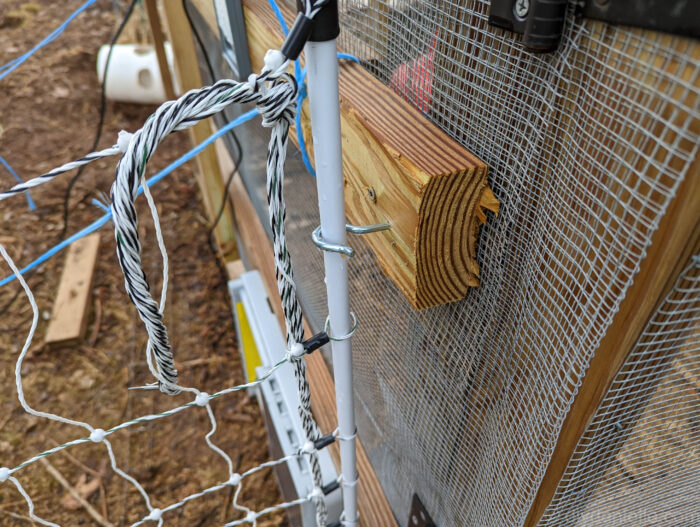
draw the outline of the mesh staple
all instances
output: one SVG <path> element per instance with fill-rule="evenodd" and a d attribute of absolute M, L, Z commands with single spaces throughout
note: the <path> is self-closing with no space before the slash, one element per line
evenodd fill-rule
<path fill-rule="evenodd" d="M 480 235 L 478 254 L 482 285 L 460 302 L 417 312 L 385 276 L 364 242 L 356 236 L 350 243 L 357 252 L 350 265 L 351 305 L 360 323 L 353 342 L 359 432 L 400 524 L 405 526 L 413 492 L 417 493 L 439 526 L 521 526 L 536 494 L 562 424 L 587 367 L 637 271 L 660 220 L 683 178 L 696 173 L 700 123 L 700 45 L 695 41 L 590 21 L 568 21 L 560 50 L 552 55 L 530 55 L 513 35 L 487 25 L 488 2 L 341 0 L 341 46 L 364 61 L 367 68 L 490 166 L 490 183 L 502 206 L 498 218 L 490 217 Z M 289 242 L 294 255 L 298 289 L 313 328 L 321 330 L 326 312 L 325 292 L 317 277 L 323 272 L 322 259 L 308 238 L 319 219 L 308 205 L 315 193 L 312 179 L 300 172 L 288 178 Z"/>

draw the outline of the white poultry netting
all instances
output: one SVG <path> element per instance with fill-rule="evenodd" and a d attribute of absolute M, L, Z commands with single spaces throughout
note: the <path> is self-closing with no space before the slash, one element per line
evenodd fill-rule
<path fill-rule="evenodd" d="M 490 166 L 489 181 L 502 206 L 498 218 L 490 216 L 480 235 L 478 255 L 482 283 L 460 302 L 416 312 L 383 273 L 362 239 L 351 240 L 357 252 L 351 263 L 351 306 L 360 323 L 353 344 L 360 435 L 399 521 L 405 526 L 413 492 L 417 493 L 440 527 L 471 525 L 501 527 L 520 525 L 527 516 L 573 396 L 648 248 L 651 237 L 681 181 L 689 174 L 697 155 L 700 114 L 700 44 L 686 39 L 591 21 L 568 21 L 559 52 L 542 56 L 525 52 L 515 36 L 487 25 L 488 2 L 341 0 L 341 47 L 363 60 L 369 69 Z M 291 174 L 287 184 L 289 232 L 299 290 L 312 325 L 321 329 L 325 315 L 325 293 L 317 278 L 322 271 L 322 258 L 308 237 L 319 220 L 308 204 L 314 201 L 314 181 L 306 174 Z"/>

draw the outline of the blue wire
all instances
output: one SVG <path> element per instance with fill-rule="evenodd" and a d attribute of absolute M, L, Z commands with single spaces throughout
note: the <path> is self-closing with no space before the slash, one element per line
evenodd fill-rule
<path fill-rule="evenodd" d="M 48 35 L 38 44 L 34 46 L 31 50 L 1 66 L 0 67 L 0 80 L 1 80 L 33 55 L 37 51 L 48 44 L 52 42 L 59 36 L 60 36 L 73 19 L 97 1 L 98 0 L 89 0 L 73 13 L 59 26 Z"/>
<path fill-rule="evenodd" d="M 280 24 L 282 30 L 285 36 L 287 36 L 289 32 L 288 27 L 282 13 L 276 1 L 277 0 L 269 0 L 269 3 Z"/>
<path fill-rule="evenodd" d="M 9 164 L 4 158 L 0 157 L 0 163 L 5 166 L 10 173 L 19 183 L 23 183 L 23 181 Z M 28 203 L 29 209 L 33 211 L 36 207 L 35 203 L 32 199 L 28 191 L 25 193 Z"/>
<path fill-rule="evenodd" d="M 307 95 L 307 89 L 305 81 L 306 71 L 304 67 L 303 71 L 300 66 L 299 60 L 295 60 L 295 76 L 297 80 L 298 87 L 297 104 L 297 111 L 295 119 L 297 139 L 303 163 L 311 175 L 315 178 L 316 174 L 315 169 L 308 154 L 308 150 L 305 141 L 301 120 L 301 112 L 303 101 Z"/>
<path fill-rule="evenodd" d="M 295 120 L 297 140 L 303 163 L 312 176 L 316 177 L 315 169 L 310 159 L 301 124 L 301 112 L 302 104 L 308 93 L 305 81 L 306 73 L 306 68 L 301 68 L 300 62 L 297 58 L 294 63 L 295 77 L 298 86 L 297 109 Z M 285 36 L 289 35 L 289 30 L 285 20 L 276 0 L 267 0 L 278 20 L 282 31 Z M 338 59 L 345 59 L 354 61 L 360 65 L 360 60 L 355 56 L 345 53 L 337 53 Z"/>
<path fill-rule="evenodd" d="M 350 60 L 358 64 L 362 64 L 359 58 L 353 55 L 346 53 L 338 52 L 337 55 L 338 59 L 341 59 Z"/>
<path fill-rule="evenodd" d="M 150 187 L 162 179 L 171 172 L 196 156 L 217 139 L 225 134 L 232 129 L 250 120 L 258 114 L 258 109 L 253 109 L 243 114 L 210 136 L 205 140 L 152 177 L 146 181 L 146 185 Z M 113 217 L 110 211 L 86 227 L 55 246 L 22 269 L 19 273 L 24 274 L 28 271 L 39 265 L 63 249 L 77 240 L 97 230 L 107 223 Z M 5 285 L 15 279 L 17 275 L 13 274 L 0 281 L 0 287 Z M 140 195 L 144 190 L 140 186 L 137 195 Z"/>

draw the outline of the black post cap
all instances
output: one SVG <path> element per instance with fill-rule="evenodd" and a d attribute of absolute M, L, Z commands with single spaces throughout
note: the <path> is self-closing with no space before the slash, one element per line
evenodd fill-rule
<path fill-rule="evenodd" d="M 340 30 L 338 14 L 338 4 L 337 0 L 329 0 L 314 17 L 313 22 L 313 30 L 309 40 L 315 42 L 322 42 L 332 40 L 338 37 Z M 304 4 L 302 0 L 297 0 L 297 7 L 299 11 L 304 12 Z"/>

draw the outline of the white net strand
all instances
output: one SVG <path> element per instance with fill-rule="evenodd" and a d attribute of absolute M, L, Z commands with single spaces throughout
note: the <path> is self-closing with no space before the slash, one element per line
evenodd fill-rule
<path fill-rule="evenodd" d="M 237 487 L 233 502 L 234 508 L 246 512 L 246 519 L 240 521 L 257 525 L 257 518 L 271 512 L 303 503 L 312 498 L 304 498 L 256 512 L 238 504 L 237 500 L 241 489 L 240 480 L 263 469 L 281 464 L 302 455 L 316 454 L 312 452 L 304 452 L 262 464 L 240 475 L 234 474 L 231 458 L 210 440 L 217 428 L 216 419 L 209 403 L 213 399 L 229 393 L 253 387 L 263 382 L 280 367 L 291 360 L 299 360 L 298 356 L 293 355 L 292 350 L 288 350 L 285 357 L 255 381 L 223 390 L 211 396 L 194 388 L 183 388 L 183 390 L 195 394 L 194 400 L 187 404 L 162 413 L 144 416 L 121 424 L 107 431 L 94 427 L 89 424 L 48 413 L 35 410 L 26 403 L 21 378 L 21 370 L 22 362 L 31 344 L 38 320 L 38 309 L 31 290 L 4 247 L 0 243 L 0 253 L 17 277 L 26 293 L 33 312 L 32 324 L 16 367 L 18 397 L 25 411 L 33 415 L 84 428 L 90 432 L 89 437 L 76 440 L 57 446 L 26 461 L 13 469 L 5 467 L 0 468 L 0 483 L 7 481 L 13 483 L 27 503 L 30 517 L 43 525 L 55 526 L 58 525 L 38 517 L 34 512 L 34 505 L 32 499 L 12 474 L 40 459 L 71 446 L 89 442 L 101 442 L 105 444 L 112 468 L 118 475 L 133 485 L 142 496 L 149 512 L 142 520 L 133 525 L 139 525 L 148 521 L 157 521 L 159 526 L 164 523 L 163 513 L 183 506 L 188 502 L 230 485 Z M 224 459 L 228 467 L 229 481 L 192 495 L 177 503 L 161 509 L 152 506 L 149 496 L 137 480 L 119 468 L 110 443 L 106 438 L 110 434 L 135 424 L 151 421 L 172 415 L 186 408 L 196 406 L 205 407 L 212 427 L 204 437 L 209 448 Z M 313 500 L 322 501 L 322 495 L 314 495 Z M 167 284 L 162 293 L 163 302 Z M 167 253 L 163 255 L 167 262 Z"/>
<path fill-rule="evenodd" d="M 13 483 L 17 490 L 20 494 L 25 500 L 27 504 L 29 517 L 36 522 L 51 527 L 61 527 L 56 524 L 43 519 L 37 516 L 34 511 L 34 503 L 29 495 L 20 483 L 15 477 L 11 476 L 7 479 Z"/>
<path fill-rule="evenodd" d="M 236 503 L 241 487 L 241 480 L 261 470 L 281 464 L 303 455 L 308 455 L 307 451 L 261 464 L 239 475 L 233 473 L 233 466 L 229 456 L 209 440 L 216 430 L 216 420 L 209 404 L 210 400 L 235 391 L 244 390 L 262 383 L 275 371 L 289 360 L 289 355 L 255 381 L 223 390 L 210 396 L 204 392 L 198 392 L 195 398 L 192 402 L 162 413 L 143 416 L 126 422 L 107 430 L 95 429 L 86 423 L 75 422 L 91 428 L 90 437 L 74 440 L 46 451 L 25 461 L 13 469 L 5 467 L 0 468 L 0 483 L 9 481 L 14 484 L 27 503 L 31 518 L 44 525 L 56 526 L 56 524 L 40 518 L 34 514 L 34 503 L 13 474 L 23 468 L 45 457 L 69 447 L 90 442 L 104 442 L 114 471 L 137 488 L 143 497 L 149 512 L 143 519 L 132 525 L 140 525 L 148 521 L 157 521 L 160 526 L 163 522 L 163 513 L 182 507 L 188 502 L 229 486 L 237 486 L 233 503 L 237 509 L 245 511 L 250 522 L 255 524 L 256 518 L 282 508 L 287 508 L 309 500 L 305 498 L 255 512 Z M 227 460 L 230 476 L 228 481 L 187 497 L 179 502 L 161 509 L 152 507 L 149 497 L 138 481 L 118 468 L 110 443 L 105 439 L 108 435 L 134 425 L 167 417 L 187 408 L 196 406 L 205 407 L 210 419 L 212 427 L 205 438 L 209 447 Z M 0 246 L 0 254 L 5 255 L 4 247 Z M 54 416 L 63 422 L 68 420 L 59 416 Z"/>
<path fill-rule="evenodd" d="M 262 470 L 282 464 L 295 459 L 301 455 L 301 454 L 287 456 L 271 461 L 263 463 L 241 474 L 232 474 L 228 481 L 215 485 L 196 493 L 190 495 L 175 503 L 169 505 L 160 509 L 154 509 L 151 513 L 140 520 L 132 524 L 131 527 L 136 527 L 151 521 L 163 521 L 163 514 L 169 512 L 179 509 L 191 501 L 230 487 L 236 487 L 234 498 L 234 506 L 239 510 L 243 511 L 247 515 L 242 519 L 237 521 L 244 523 L 248 522 L 255 525 L 257 518 L 275 511 L 281 508 L 286 508 L 309 500 L 305 498 L 290 505 L 284 503 L 256 512 L 244 507 L 237 505 L 235 501 L 242 487 L 242 481 L 246 478 Z"/>
<path fill-rule="evenodd" d="M 0 253 L 17 277 L 26 293 L 33 312 L 33 319 L 31 327 L 16 366 L 18 397 L 25 411 L 33 415 L 84 428 L 90 432 L 89 437 L 72 441 L 46 451 L 24 462 L 13 469 L 0 467 L 0 483 L 7 481 L 13 483 L 27 503 L 30 518 L 44 525 L 57 526 L 56 524 L 38 517 L 34 512 L 34 502 L 13 474 L 19 470 L 47 456 L 69 447 L 90 442 L 105 444 L 112 469 L 121 477 L 133 485 L 141 495 L 149 512 L 147 516 L 133 525 L 139 525 L 148 521 L 157 521 L 160 526 L 164 521 L 162 514 L 183 506 L 189 501 L 203 496 L 230 485 L 237 486 L 233 504 L 236 509 L 246 512 L 246 518 L 255 525 L 258 517 L 280 509 L 290 507 L 308 501 L 307 498 L 286 503 L 257 512 L 237 504 L 238 495 L 241 489 L 240 483 L 242 479 L 266 468 L 284 463 L 301 455 L 309 455 L 308 451 L 262 464 L 240 475 L 234 474 L 231 458 L 210 440 L 217 428 L 216 419 L 209 403 L 211 399 L 255 386 L 263 382 L 282 365 L 292 360 L 291 351 L 280 361 L 255 381 L 223 390 L 211 396 L 192 388 L 183 389 L 196 395 L 194 400 L 187 404 L 162 413 L 144 416 L 121 424 L 107 431 L 94 427 L 90 424 L 49 413 L 35 410 L 26 403 L 22 386 L 21 371 L 22 362 L 31 344 L 38 320 L 38 309 L 31 290 L 4 247 L 0 243 Z M 174 414 L 186 408 L 196 406 L 205 407 L 212 427 L 205 436 L 205 440 L 210 449 L 224 459 L 227 465 L 229 474 L 229 481 L 192 495 L 177 503 L 161 509 L 153 507 L 147 493 L 137 480 L 119 468 L 110 442 L 106 439 L 108 435 L 136 424 L 160 419 Z M 317 501 L 320 496 L 313 496 Z"/>
<path fill-rule="evenodd" d="M 155 414 L 150 414 L 129 420 L 104 431 L 104 435 L 107 436 L 119 431 L 136 425 L 154 421 L 174 415 L 189 408 L 199 406 L 197 396 L 193 401 L 171 409 Z M 281 360 L 254 381 L 224 389 L 209 396 L 210 400 L 239 391 L 241 391 L 258 386 L 264 382 L 276 371 L 282 366 L 288 362 L 287 358 Z M 37 461 L 42 457 L 48 456 L 67 448 L 91 441 L 92 440 L 88 437 L 70 441 L 47 450 L 21 463 L 9 471 L 13 473 Z"/>
<path fill-rule="evenodd" d="M 143 498 L 147 507 L 151 509 L 150 499 L 144 489 L 134 478 L 127 474 L 118 467 L 111 443 L 107 440 L 104 430 L 94 428 L 91 424 L 50 413 L 36 410 L 27 403 L 25 398 L 22 380 L 22 364 L 31 344 L 38 323 L 39 311 L 32 292 L 23 276 L 3 245 L 0 243 L 0 254 L 15 274 L 29 301 L 33 314 L 32 322 L 25 342 L 16 363 L 15 372 L 15 377 L 18 399 L 25 412 L 35 416 L 70 425 L 85 428 L 90 434 L 90 440 L 94 442 L 102 442 L 106 447 L 111 466 L 114 472 L 134 486 Z M 20 491 L 30 506 L 30 515 L 33 514 L 33 504 L 29 496 L 24 491 Z M 14 480 L 15 485 L 20 489 L 19 483 Z M 10 470 L 8 474 L 12 474 L 15 470 Z"/>

